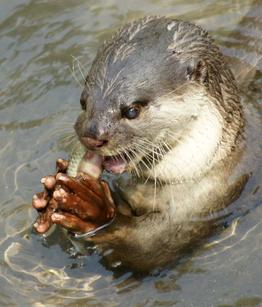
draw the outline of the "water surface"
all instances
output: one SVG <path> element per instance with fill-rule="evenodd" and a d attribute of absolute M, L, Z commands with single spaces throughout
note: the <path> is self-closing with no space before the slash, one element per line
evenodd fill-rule
<path fill-rule="evenodd" d="M 125 22 L 147 14 L 165 14 L 196 22 L 209 30 L 228 57 L 233 69 L 240 80 L 244 81 L 242 99 L 252 124 L 257 128 L 261 123 L 261 111 L 262 65 L 261 60 L 262 6 L 257 2 L 237 0 L 233 1 L 197 0 L 184 1 L 178 0 L 130 0 L 126 1 L 116 0 L 60 0 L 56 1 L 2 0 L 0 6 L 0 157 L 0 203 L 1 207 L 0 222 L 0 305 L 31 305 L 38 306 L 63 304 L 69 306 L 81 305 L 114 306 L 262 306 L 262 268 L 261 264 L 262 248 L 261 164 L 259 160 L 261 156 L 261 130 L 257 129 L 249 135 L 248 143 L 254 155 L 254 161 L 250 167 L 251 179 L 234 208 L 240 212 L 234 220 L 223 232 L 213 236 L 190 256 L 185 257 L 180 263 L 157 274 L 138 279 L 127 273 L 123 275 L 109 271 L 103 266 L 100 256 L 95 253 L 91 256 L 79 256 L 60 231 L 45 239 L 35 234 L 30 227 L 36 216 L 31 207 L 31 196 L 41 189 L 39 178 L 54 171 L 54 162 L 59 157 L 67 157 L 73 124 L 80 109 L 79 99 L 83 82 L 82 74 L 86 74 L 98 47 L 106 37 Z"/>

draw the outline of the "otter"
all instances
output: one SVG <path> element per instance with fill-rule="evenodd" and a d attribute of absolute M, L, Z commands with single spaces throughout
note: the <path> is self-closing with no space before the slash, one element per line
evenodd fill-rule
<path fill-rule="evenodd" d="M 99 163 L 104 172 L 104 181 L 89 177 L 73 178 L 61 173 L 51 179 L 46 177 L 43 182 L 48 193 L 44 192 L 33 197 L 33 206 L 41 212 L 35 227 L 38 232 L 46 232 L 53 222 L 73 231 L 83 232 L 93 230 L 107 222 L 108 226 L 83 239 L 96 245 L 109 265 L 118 262 L 131 269 L 141 271 L 151 271 L 173 262 L 183 253 L 199 242 L 220 224 L 227 213 L 224 209 L 238 198 L 248 179 L 246 175 L 239 172 L 245 141 L 243 135 L 245 124 L 244 116 L 235 79 L 227 65 L 221 52 L 207 32 L 197 25 L 171 18 L 150 16 L 124 26 L 100 48 L 88 74 L 80 100 L 82 110 L 75 124 L 75 130 L 80 141 L 86 149 L 102 158 Z M 60 160 L 59 171 L 67 169 L 67 163 Z M 54 191 L 56 185 L 60 187 Z"/>

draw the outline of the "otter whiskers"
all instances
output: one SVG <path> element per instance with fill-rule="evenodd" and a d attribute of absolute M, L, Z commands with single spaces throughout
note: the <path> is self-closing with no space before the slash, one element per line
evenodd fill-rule
<path fill-rule="evenodd" d="M 76 82 L 81 88 L 85 85 L 86 81 L 85 75 L 86 73 L 84 72 L 85 70 L 82 64 L 78 58 L 72 55 L 71 56 L 73 60 L 72 63 L 72 69 L 70 66 L 69 69 L 73 77 Z M 81 83 L 76 74 L 75 70 L 77 69 L 75 67 L 76 65 L 77 62 L 77 67 L 80 73 L 82 81 L 84 81 L 85 82 Z"/>

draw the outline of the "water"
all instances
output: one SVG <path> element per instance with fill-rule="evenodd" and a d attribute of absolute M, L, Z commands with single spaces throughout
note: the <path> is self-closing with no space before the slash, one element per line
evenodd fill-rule
<path fill-rule="evenodd" d="M 114 0 L 60 0 L 56 1 L 2 0 L 0 6 L 0 80 L 1 84 L 0 121 L 0 155 L 1 159 L 0 198 L 1 211 L 0 218 L 0 305 L 30 305 L 39 306 L 60 304 L 70 306 L 92 305 L 99 306 L 205 306 L 262 306 L 261 259 L 262 255 L 261 242 L 262 238 L 261 173 L 258 160 L 261 155 L 261 148 L 258 144 L 262 134 L 258 128 L 261 122 L 261 107 L 262 67 L 261 60 L 262 7 L 259 2 L 241 1 L 189 0 L 186 4 L 180 0 L 161 1 L 157 0 L 128 1 Z M 251 165 L 252 176 L 236 206 L 241 214 L 225 231 L 210 238 L 208 242 L 178 264 L 157 274 L 135 279 L 130 272 L 122 275 L 117 270 L 113 273 L 104 268 L 100 256 L 95 253 L 90 257 L 76 255 L 74 250 L 62 233 L 57 233 L 46 239 L 35 234 L 30 227 L 36 216 L 31 207 L 31 196 L 41 189 L 39 177 L 53 172 L 56 157 L 67 157 L 69 146 L 68 136 L 79 111 L 79 99 L 82 81 L 81 70 L 86 73 L 99 45 L 106 37 L 123 23 L 131 19 L 146 14 L 167 14 L 196 22 L 209 30 L 229 58 L 235 72 L 245 83 L 243 101 L 248 107 L 248 114 L 258 131 L 249 137 L 249 145 L 253 152 L 256 162 Z M 250 69 L 257 64 L 257 70 Z"/>

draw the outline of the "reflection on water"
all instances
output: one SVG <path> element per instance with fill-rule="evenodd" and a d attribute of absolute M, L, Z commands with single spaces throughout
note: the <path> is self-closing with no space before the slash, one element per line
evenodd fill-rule
<path fill-rule="evenodd" d="M 229 1 L 192 1 L 169 0 L 164 2 L 159 0 L 125 1 L 110 0 L 104 1 L 81 0 L 53 1 L 16 1 L 1 1 L 0 18 L 0 78 L 1 86 L 0 97 L 1 161 L 0 196 L 1 210 L 0 255 L 0 305 L 22 304 L 32 304 L 39 306 L 47 304 L 83 304 L 105 305 L 170 306 L 176 303 L 181 306 L 205 306 L 229 304 L 236 306 L 257 306 L 262 303 L 261 286 L 261 264 L 262 214 L 260 185 L 262 176 L 258 160 L 261 155 L 261 148 L 257 144 L 261 136 L 258 131 L 249 135 L 249 145 L 254 157 L 250 170 L 252 177 L 235 207 L 240 216 L 221 233 L 214 236 L 191 256 L 184 259 L 176 266 L 153 276 L 140 279 L 134 278 L 131 273 L 121 274 L 117 270 L 113 273 L 104 268 L 100 257 L 95 250 L 86 251 L 91 256 L 80 256 L 65 238 L 62 232 L 56 232 L 45 238 L 35 235 L 30 228 L 35 216 L 30 204 L 32 194 L 40 189 L 39 178 L 52 171 L 57 157 L 66 157 L 70 147 L 72 127 L 79 109 L 80 85 L 99 44 L 115 29 L 125 21 L 147 14 L 171 14 L 177 17 L 194 21 L 208 29 L 220 45 L 227 56 L 239 80 L 245 80 L 243 103 L 248 106 L 248 117 L 253 125 L 258 127 L 261 123 L 260 105 L 262 84 L 261 39 L 262 25 L 261 20 L 262 6 L 255 2 L 241 0 Z"/>

